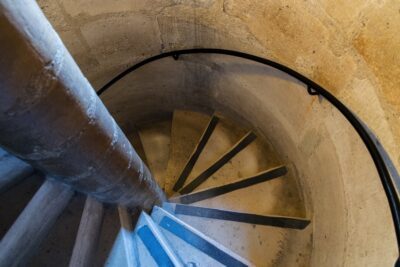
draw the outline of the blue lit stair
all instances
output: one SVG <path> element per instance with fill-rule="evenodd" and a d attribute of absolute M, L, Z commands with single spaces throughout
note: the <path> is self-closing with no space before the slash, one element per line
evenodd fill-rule
<path fill-rule="evenodd" d="M 139 261 L 141 266 L 184 266 L 182 262 L 170 245 L 165 237 L 161 232 L 159 228 L 153 221 L 151 217 L 144 212 L 142 212 L 139 219 L 134 232 L 135 238 L 137 242 Z"/>
<path fill-rule="evenodd" d="M 155 222 L 160 227 L 161 231 L 170 242 L 173 249 L 183 260 L 186 264 L 190 263 L 195 265 L 193 266 L 253 266 L 248 261 L 242 258 L 213 240 L 161 208 L 156 206 L 154 208 L 151 216 Z"/>
<path fill-rule="evenodd" d="M 126 266 L 144 266 L 148 267 L 157 266 L 233 266 L 254 266 L 247 261 L 187 224 L 177 218 L 160 207 L 155 206 L 150 217 L 146 212 L 142 211 L 135 229 L 131 234 L 135 245 L 134 249 L 131 251 L 132 255 L 127 255 L 128 252 L 124 246 L 124 238 L 122 230 L 118 236 L 113 248 L 111 255 L 106 264 L 107 267 Z M 128 260 L 133 255 L 135 259 L 133 263 Z"/>
<path fill-rule="evenodd" d="M 108 258 L 105 263 L 105 267 L 120 267 L 118 266 L 135 267 L 140 266 L 138 261 L 138 257 L 137 248 L 136 246 L 132 251 L 129 252 L 126 248 L 127 248 L 126 243 L 124 240 L 124 234 L 126 234 L 122 232 L 126 229 L 121 229 L 115 241 Z M 137 247 L 137 241 L 134 237 L 132 233 L 130 232 L 131 233 L 126 233 L 130 235 L 131 235 L 134 240 L 135 247 L 136 245 Z M 130 253 L 133 255 L 128 255 L 128 253 Z M 153 265 L 156 266 L 158 265 Z"/>

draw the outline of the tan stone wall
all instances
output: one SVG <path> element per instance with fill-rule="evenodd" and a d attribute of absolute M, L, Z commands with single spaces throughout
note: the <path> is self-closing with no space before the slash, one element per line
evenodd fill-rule
<path fill-rule="evenodd" d="M 235 0 L 156 0 L 152 1 L 132 0 L 109 1 L 105 0 L 38 0 L 40 5 L 93 85 L 98 88 L 120 71 L 146 57 L 174 49 L 200 47 L 211 47 L 233 49 L 255 54 L 280 62 L 302 73 L 325 87 L 352 109 L 379 137 L 400 170 L 400 63 L 400 2 L 395 0 L 361 0 L 347 1 L 341 0 L 295 1 Z M 347 215 L 348 229 L 356 231 L 361 215 L 356 213 L 357 208 L 365 216 L 361 208 L 367 205 L 380 207 L 374 193 L 379 184 L 368 183 L 368 192 L 346 191 L 346 205 L 353 202 L 354 210 Z M 339 141 L 342 135 L 339 122 L 329 120 L 320 135 L 327 135 L 327 130 L 334 140 Z M 350 238 L 346 253 L 357 250 L 357 259 L 369 257 L 352 245 Z M 360 232 L 350 232 L 356 243 L 369 235 Z M 311 101 L 309 110 L 318 110 L 322 104 L 318 101 Z M 350 173 L 351 167 L 346 159 L 341 162 L 342 169 Z M 352 156 L 344 145 L 339 147 L 344 158 Z M 348 255 L 347 266 L 357 266 L 352 263 L 353 257 Z M 357 153 L 365 152 L 362 148 L 356 146 L 352 152 Z M 353 141 L 344 138 L 341 142 L 355 145 Z M 391 219 L 385 216 L 386 223 Z"/>
<path fill-rule="evenodd" d="M 377 133 L 398 167 L 400 167 L 400 65 L 400 33 L 400 2 L 395 0 L 367 1 L 363 0 L 351 1 L 321 0 L 317 1 L 209 0 L 182 0 L 150 1 L 128 0 L 111 1 L 101 0 L 38 0 L 41 6 L 90 80 L 98 87 L 119 70 L 147 56 L 172 49 L 194 47 L 217 47 L 241 50 L 270 58 L 294 68 L 327 88 L 347 104 Z"/>
<path fill-rule="evenodd" d="M 257 136 L 264 136 L 276 150 L 278 158 L 288 166 L 293 166 L 291 172 L 296 178 L 305 204 L 306 214 L 312 220 L 312 256 L 302 253 L 305 264 L 300 266 L 391 266 L 397 256 L 397 250 L 393 225 L 388 204 L 376 170 L 368 151 L 351 126 L 329 102 L 317 97 L 311 97 L 307 94 L 305 85 L 284 73 L 255 63 L 219 55 L 215 56 L 186 55 L 181 57 L 178 61 L 168 58 L 149 64 L 121 80 L 101 97 L 120 125 L 125 129 L 136 122 L 160 116 L 175 109 L 191 109 L 221 113 L 242 125 L 248 125 L 257 132 Z M 296 253 L 302 245 L 294 239 L 289 240 L 294 250 L 281 249 L 281 266 L 296 266 Z M 301 236 L 298 240 L 308 240 L 301 231 Z M 269 201 L 267 195 L 263 200 Z M 289 236 L 294 237 L 292 231 Z"/>

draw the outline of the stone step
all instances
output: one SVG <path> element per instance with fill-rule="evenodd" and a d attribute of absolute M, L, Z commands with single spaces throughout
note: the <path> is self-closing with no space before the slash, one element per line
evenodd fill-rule
<path fill-rule="evenodd" d="M 164 189 L 165 185 L 165 174 L 167 169 L 167 165 L 169 160 L 170 151 L 171 129 L 171 122 L 169 119 L 168 121 L 164 121 L 150 124 L 143 126 L 139 129 L 139 134 L 142 146 L 144 151 L 147 164 L 152 174 L 155 178 L 161 188 Z"/>
<path fill-rule="evenodd" d="M 175 184 L 173 188 L 175 192 L 179 191 L 183 186 L 184 185 L 186 180 L 190 174 L 199 157 L 200 156 L 208 141 L 216 127 L 219 120 L 219 118 L 215 116 L 212 116 L 209 121 L 202 134 L 197 144 L 192 153 L 188 159 Z"/>
<path fill-rule="evenodd" d="M 184 266 L 180 258 L 176 254 L 164 236 L 161 232 L 159 228 L 153 221 L 151 217 L 144 212 L 142 212 L 140 216 L 134 232 L 136 237 L 140 241 L 137 242 L 138 248 L 139 260 L 142 266 L 152 266 L 151 262 L 152 263 L 156 262 L 157 266 Z M 152 259 L 148 258 L 150 253 Z M 145 253 L 146 249 L 149 253 Z"/>
<path fill-rule="evenodd" d="M 104 209 L 103 204 L 99 202 L 93 198 L 88 196 L 86 200 L 78 231 L 69 265 L 71 267 L 82 267 L 89 266 L 94 260 L 100 234 L 103 217 Z"/>
<path fill-rule="evenodd" d="M 32 166 L 21 160 L 11 155 L 2 149 L 0 147 L 0 193 L 5 191 L 25 178 L 33 174 L 34 170 Z"/>
<path fill-rule="evenodd" d="M 169 199 L 170 202 L 188 204 L 211 198 L 225 194 L 241 189 L 256 185 L 260 183 L 268 181 L 272 179 L 280 177 L 286 174 L 287 170 L 285 166 L 279 166 L 259 173 L 255 175 L 234 181 L 230 183 L 219 186 L 209 188 L 193 192 L 189 194 L 183 195 Z"/>
<path fill-rule="evenodd" d="M 182 194 L 186 194 L 191 192 L 207 180 L 211 176 L 221 168 L 235 156 L 252 142 L 256 139 L 256 134 L 249 132 L 244 136 L 233 146 L 227 151 L 210 166 L 188 184 L 178 192 Z"/>
<path fill-rule="evenodd" d="M 166 183 L 165 188 L 167 195 L 173 195 L 173 188 L 178 178 L 185 166 L 203 133 L 205 128 L 210 120 L 209 116 L 198 112 L 179 110 L 175 110 L 173 114 L 171 130 L 171 146 L 170 155 L 166 175 Z"/>
<path fill-rule="evenodd" d="M 0 242 L 0 266 L 24 266 L 29 260 L 38 250 L 42 242 L 48 235 L 55 223 L 57 219 L 61 214 L 73 196 L 74 192 L 70 187 L 55 181 L 47 180 L 39 189 Z"/>
<path fill-rule="evenodd" d="M 189 225 L 185 223 L 163 209 L 155 206 L 151 215 L 155 223 L 159 225 L 163 234 L 165 235 L 173 248 L 185 263 L 194 263 L 194 266 L 252 266 L 252 264 L 247 261 L 203 234 Z"/>
<path fill-rule="evenodd" d="M 261 225 L 285 228 L 301 230 L 305 228 L 310 224 L 310 220 L 303 218 L 285 216 L 273 215 L 267 215 L 253 214 L 234 211 L 201 207 L 191 205 L 187 205 L 172 203 L 164 203 L 163 208 L 174 214 L 186 215 L 188 216 L 228 221 L 244 223 L 255 225 Z"/>

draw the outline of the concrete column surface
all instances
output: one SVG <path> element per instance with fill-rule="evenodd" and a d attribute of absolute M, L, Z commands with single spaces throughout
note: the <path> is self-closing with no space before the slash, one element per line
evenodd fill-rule
<path fill-rule="evenodd" d="M 147 208 L 164 199 L 164 194 L 152 177 L 148 169 L 137 154 L 124 134 L 109 113 L 71 56 L 35 1 L 31 0 L 14 1 L 10 0 L 1 0 L 0 5 L 0 50 L 3 54 L 0 58 L 0 146 L 49 175 L 72 186 L 76 190 L 89 194 L 101 201 L 123 204 L 130 207 L 139 206 Z"/>

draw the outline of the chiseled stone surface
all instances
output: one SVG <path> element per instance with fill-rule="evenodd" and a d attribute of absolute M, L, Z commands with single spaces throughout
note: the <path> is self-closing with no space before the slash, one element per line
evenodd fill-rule
<path fill-rule="evenodd" d="M 143 205 L 151 207 L 158 197 L 163 198 L 163 194 L 157 185 L 151 178 L 150 172 L 138 156 L 125 136 L 92 88 L 35 1 L 14 2 L 5 0 L 0 2 L 0 22 L 2 34 L 0 38 L 1 50 L 6 51 L 1 58 L 0 84 L 0 132 L 1 146 L 10 153 L 27 162 L 47 175 L 70 185 L 76 190 L 89 194 L 105 202 L 120 203 L 131 206 Z"/>
<path fill-rule="evenodd" d="M 108 64 L 112 65 L 116 62 L 122 62 L 131 63 L 137 56 L 137 51 L 141 51 L 146 54 L 150 54 L 154 51 L 158 50 L 160 46 L 160 42 L 157 30 L 157 25 L 155 21 L 146 16 L 138 14 L 130 15 L 118 15 L 106 17 L 101 17 L 84 25 L 81 29 L 82 34 L 90 49 L 98 61 L 102 64 Z"/>
<path fill-rule="evenodd" d="M 390 265 L 397 254 L 390 215 L 383 191 L 374 166 L 364 146 L 351 127 L 337 111 L 326 101 L 317 97 L 310 97 L 306 92 L 303 84 L 277 71 L 259 65 L 221 56 L 185 56 L 176 62 L 171 58 L 149 65 L 115 85 L 103 98 L 112 114 L 118 114 L 118 122 L 122 125 L 139 121 L 146 115 L 156 114 L 178 108 L 189 108 L 196 109 L 210 107 L 220 112 L 241 125 L 245 125 L 245 120 L 250 121 L 252 129 L 268 139 L 285 163 L 293 163 L 295 175 L 300 185 L 306 207 L 306 213 L 313 223 L 312 266 L 349 266 L 370 264 L 370 266 Z M 293 266 L 288 256 L 296 255 L 293 251 L 280 257 L 281 266 Z M 185 73 L 183 66 L 191 71 Z M 158 79 L 153 79 L 156 71 Z M 198 79 L 206 76 L 210 79 Z"/>
<path fill-rule="evenodd" d="M 90 80 L 98 87 L 128 65 L 141 59 L 167 50 L 188 47 L 220 47 L 240 50 L 268 57 L 283 63 L 303 73 L 327 88 L 352 108 L 375 131 L 391 154 L 398 167 L 400 167 L 400 90 L 396 90 L 400 84 L 399 50 L 400 38 L 398 32 L 400 25 L 400 3 L 394 0 L 376 1 L 334 1 L 330 0 L 308 1 L 247 1 L 227 0 L 205 1 L 183 0 L 153 1 L 123 0 L 115 1 L 93 0 L 89 1 L 39 0 L 40 5 L 65 42 Z M 364 84 L 371 86 L 366 94 Z"/>
<path fill-rule="evenodd" d="M 98 88 L 126 67 L 144 58 L 173 49 L 200 47 L 215 47 L 239 50 L 259 55 L 282 63 L 304 74 L 329 90 L 353 110 L 378 136 L 400 170 L 400 78 L 399 53 L 400 3 L 395 0 L 341 1 L 325 0 L 312 1 L 216 0 L 206 0 L 131 1 L 123 0 L 110 2 L 105 0 L 38 0 L 40 5 L 93 85 Z M 389 246 L 394 245 L 392 237 L 384 226 L 373 227 L 378 217 L 386 222 L 390 221 L 381 187 L 372 167 L 370 159 L 363 156 L 353 157 L 360 152 L 365 156 L 362 144 L 353 141 L 356 137 L 346 123 L 329 108 L 326 102 L 314 98 L 302 106 L 294 95 L 273 95 L 277 102 L 287 99 L 294 106 L 277 109 L 273 105 L 269 111 L 280 121 L 263 130 L 270 133 L 276 147 L 286 152 L 291 151 L 291 160 L 301 163 L 298 175 L 307 200 L 315 206 L 311 213 L 319 216 L 314 223 L 314 262 L 326 267 L 331 256 L 327 250 L 334 251 L 342 258 L 345 266 L 379 266 L 383 260 L 392 261 L 393 251 L 388 252 L 388 257 L 374 257 L 375 249 L 381 247 L 380 240 L 387 240 Z M 237 105 L 240 90 L 235 90 L 234 86 L 259 86 L 260 82 L 254 83 L 236 76 L 237 82 L 229 83 L 231 95 L 226 95 L 223 90 L 216 90 L 205 93 L 206 97 L 200 94 L 198 88 L 218 84 L 214 71 L 219 67 L 210 62 L 201 67 L 191 58 L 181 65 L 168 61 L 169 67 L 161 73 L 141 72 L 147 77 L 138 77 L 144 81 L 156 77 L 160 82 L 159 88 L 148 81 L 142 87 L 154 90 L 153 96 L 136 105 L 144 106 L 156 99 L 168 99 L 168 94 L 173 91 L 171 84 L 179 87 L 198 86 L 192 91 L 203 100 L 227 98 L 224 101 Z M 284 142 L 273 134 L 280 129 L 286 129 L 289 138 Z M 182 93 L 173 95 L 184 100 L 178 103 L 191 104 L 190 99 Z M 257 118 L 261 126 L 265 118 L 248 110 L 242 109 Z M 252 109 L 263 108 L 259 99 L 254 98 Z M 368 217 L 368 212 L 375 207 L 377 214 L 373 220 Z M 317 219 L 325 216 L 335 217 L 335 223 Z M 366 250 L 357 244 L 373 242 Z M 135 92 L 130 97 L 146 95 L 146 92 Z M 162 79 L 163 75 L 168 75 L 169 70 L 176 76 Z M 322 192 L 339 201 L 333 203 Z M 189 77 L 202 84 L 189 83 Z M 342 213 L 345 207 L 351 207 L 347 214 Z M 345 251 L 341 244 L 345 240 L 347 244 Z M 123 119 L 123 111 L 115 109 L 119 114 Z M 318 122 L 322 115 L 326 122 Z M 328 161 L 328 168 L 320 169 Z M 189 74 L 178 71 L 189 69 Z M 118 98 L 114 96 L 113 103 L 118 103 Z M 135 107 L 125 107 L 135 112 Z M 132 82 L 132 89 L 139 90 Z M 353 183 L 364 185 L 357 188 Z M 320 192 L 310 189 L 321 188 Z M 305 122 L 298 118 L 308 118 Z M 303 152 L 310 157 L 305 159 Z M 324 230 L 330 233 L 324 236 Z"/>

